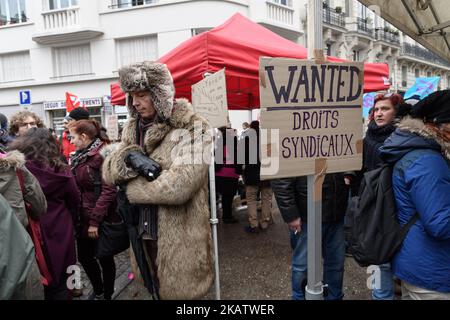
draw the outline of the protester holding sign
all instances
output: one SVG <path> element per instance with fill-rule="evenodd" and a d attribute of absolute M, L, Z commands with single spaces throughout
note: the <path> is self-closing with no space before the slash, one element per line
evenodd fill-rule
<path fill-rule="evenodd" d="M 321 257 L 315 257 L 313 270 L 307 270 L 307 253 L 308 241 L 306 221 L 309 207 L 316 207 L 320 200 L 322 212 L 312 211 L 311 216 L 322 214 L 322 226 L 316 226 L 317 221 L 311 221 L 313 228 L 321 227 L 323 259 L 323 283 L 329 286 L 324 299 L 333 300 L 343 299 L 342 289 L 344 269 L 345 251 L 343 220 L 348 202 L 349 188 L 345 181 L 343 172 L 360 169 L 362 157 L 362 132 L 361 111 L 363 87 L 363 65 L 359 63 L 319 63 L 290 59 L 260 58 L 261 121 L 265 129 L 276 130 L 277 134 L 267 139 L 263 147 L 263 160 L 269 163 L 279 159 L 279 165 L 272 174 L 262 174 L 263 178 L 272 179 L 272 186 L 281 213 L 291 232 L 291 245 L 293 249 L 292 264 L 292 279 L 293 299 L 305 299 L 303 285 L 306 285 L 307 271 L 311 276 L 320 269 L 315 266 L 322 261 Z M 311 176 L 313 182 L 308 188 L 306 175 Z M 308 191 L 312 195 L 309 200 Z M 268 172 L 271 168 L 263 170 Z M 320 239 L 316 233 L 316 239 Z"/>
<path fill-rule="evenodd" d="M 339 300 L 343 298 L 342 288 L 344 272 L 345 248 L 343 221 L 348 199 L 349 188 L 345 183 L 343 173 L 326 174 L 322 189 L 322 243 L 324 263 L 323 272 L 324 283 L 328 285 L 328 294 L 324 299 L 331 300 Z M 303 285 L 306 284 L 307 270 L 307 184 L 306 177 L 275 179 L 271 183 L 279 209 L 284 221 L 289 225 L 291 244 L 293 250 L 292 261 L 292 299 L 297 300 L 303 300 L 305 296 Z"/>

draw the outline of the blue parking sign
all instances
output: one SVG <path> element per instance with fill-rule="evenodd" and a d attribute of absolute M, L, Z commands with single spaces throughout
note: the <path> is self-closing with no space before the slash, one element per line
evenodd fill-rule
<path fill-rule="evenodd" d="M 31 92 L 28 90 L 24 91 L 19 91 L 19 97 L 20 105 L 31 105 Z"/>

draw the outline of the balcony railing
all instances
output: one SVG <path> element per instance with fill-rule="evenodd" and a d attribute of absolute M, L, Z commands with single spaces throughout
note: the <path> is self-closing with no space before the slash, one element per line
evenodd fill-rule
<path fill-rule="evenodd" d="M 323 22 L 340 27 L 345 28 L 345 17 L 343 13 L 339 13 L 334 9 L 327 7 L 323 9 Z"/>
<path fill-rule="evenodd" d="M 402 48 L 402 54 L 414 57 L 430 62 L 440 65 L 443 65 L 447 67 L 450 67 L 450 62 L 447 61 L 441 58 L 432 52 L 426 49 L 422 48 L 418 46 L 407 43 L 403 43 Z"/>
<path fill-rule="evenodd" d="M 44 29 L 47 31 L 64 29 L 76 26 L 78 26 L 80 22 L 79 15 L 79 7 L 73 7 L 71 8 L 67 8 L 59 10 L 54 10 L 42 13 L 44 20 Z"/>
<path fill-rule="evenodd" d="M 278 4 L 270 2 L 266 2 L 267 14 L 267 18 L 270 20 L 282 23 L 282 24 L 293 25 L 294 17 L 294 9 Z"/>
<path fill-rule="evenodd" d="M 399 45 L 400 43 L 399 36 L 391 33 L 392 32 L 387 32 L 382 29 L 375 29 L 375 38 L 378 40 L 396 44 Z"/>
<path fill-rule="evenodd" d="M 369 23 L 368 23 L 367 19 L 359 18 L 358 16 L 357 21 L 357 28 L 358 32 L 364 33 L 370 35 L 374 34 L 373 33 L 373 29 L 369 27 Z"/>

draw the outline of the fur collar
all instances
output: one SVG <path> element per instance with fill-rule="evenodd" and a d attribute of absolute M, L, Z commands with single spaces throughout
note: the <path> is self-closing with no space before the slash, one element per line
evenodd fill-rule
<path fill-rule="evenodd" d="M 398 124 L 398 128 L 404 131 L 410 132 L 418 135 L 424 138 L 433 140 L 434 141 L 441 146 L 442 153 L 446 159 L 450 160 L 450 142 L 447 142 L 441 138 L 436 135 L 433 131 L 428 128 L 422 120 L 409 117 L 406 117 Z"/>
<path fill-rule="evenodd" d="M 147 130 L 145 138 L 145 149 L 148 154 L 152 153 L 160 143 L 172 129 L 176 129 L 181 128 L 189 130 L 193 130 L 195 120 L 204 120 L 195 114 L 190 103 L 189 103 L 187 99 L 176 99 L 170 118 L 163 122 L 156 122 Z M 132 144 L 136 144 L 136 128 L 137 118 L 132 116 L 123 129 L 122 138 L 125 143 L 129 145 Z"/>
<path fill-rule="evenodd" d="M 0 158 L 0 172 L 4 172 L 9 170 L 12 169 L 16 170 L 15 169 L 23 167 L 25 163 L 25 155 L 16 150 L 11 151 L 5 154 L 5 157 Z"/>

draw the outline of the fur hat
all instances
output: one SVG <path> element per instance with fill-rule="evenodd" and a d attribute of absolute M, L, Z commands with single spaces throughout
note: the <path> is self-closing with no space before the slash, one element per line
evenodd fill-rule
<path fill-rule="evenodd" d="M 442 90 L 433 93 L 427 97 L 415 104 L 412 108 L 412 114 L 413 118 L 417 118 L 421 119 L 425 122 L 429 122 L 438 124 L 450 122 L 450 90 Z"/>
<path fill-rule="evenodd" d="M 174 95 L 175 93 L 172 77 L 166 65 L 161 63 L 145 61 L 146 62 L 138 63 L 123 67 L 119 71 L 119 80 L 121 88 L 124 92 L 128 94 L 127 101 L 127 106 L 132 116 L 138 115 L 133 106 L 132 98 L 128 93 L 139 91 L 147 90 L 149 93 L 159 118 L 166 120 L 170 118 L 172 112 Z"/>

